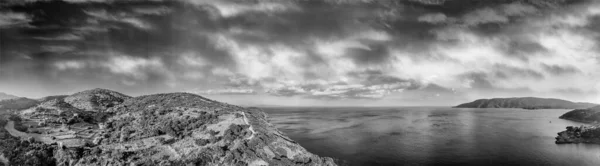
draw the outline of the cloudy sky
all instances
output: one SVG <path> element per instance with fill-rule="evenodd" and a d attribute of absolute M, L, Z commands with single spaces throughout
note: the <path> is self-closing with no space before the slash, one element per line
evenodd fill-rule
<path fill-rule="evenodd" d="M 321 0 L 157 0 L 150 1 L 132 0 L 5 0 L 0 3 L 0 91 L 20 96 L 37 97 L 58 94 L 67 94 L 96 87 L 116 90 L 133 96 L 166 92 L 190 92 L 231 103 L 247 105 L 338 105 L 391 106 L 452 105 L 480 98 L 523 96 L 554 97 L 577 101 L 600 102 L 600 3 L 592 0 Z"/>

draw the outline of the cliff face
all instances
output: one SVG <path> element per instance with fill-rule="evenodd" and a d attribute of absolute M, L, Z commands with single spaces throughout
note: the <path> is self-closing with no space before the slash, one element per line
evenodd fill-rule
<path fill-rule="evenodd" d="M 542 98 L 526 97 L 524 98 L 501 98 L 485 99 L 481 99 L 468 103 L 461 104 L 455 107 L 458 108 L 513 108 L 536 109 L 570 109 L 587 108 L 591 107 L 596 106 L 596 104 L 588 103 L 577 103 L 569 101 L 564 100 L 547 98 Z"/>
<path fill-rule="evenodd" d="M 62 142 L 52 139 L 51 143 L 42 144 L 32 140 L 30 144 L 43 147 L 45 156 L 51 152 L 49 157 L 40 157 L 40 160 L 48 161 L 58 165 L 122 165 L 126 164 L 143 165 L 313 165 L 336 165 L 331 158 L 314 155 L 286 136 L 269 123 L 267 115 L 257 108 L 245 108 L 218 102 L 197 95 L 184 93 L 173 93 L 142 96 L 128 99 L 107 109 L 98 111 L 109 113 L 109 117 L 96 124 L 102 127 L 78 127 L 68 128 L 69 132 L 84 134 L 74 138 L 85 139 L 86 143 L 79 146 L 67 146 L 67 142 Z M 21 159 L 16 155 L 12 155 L 8 159 L 14 166 L 22 163 Z M 57 106 L 61 101 L 47 103 L 46 105 Z M 32 149 L 24 145 L 21 149 Z M 58 140 L 64 136 L 56 136 Z M 39 140 L 51 140 L 43 138 Z"/>
<path fill-rule="evenodd" d="M 580 122 L 589 123 L 599 122 L 600 120 L 600 106 L 584 109 L 579 109 L 573 110 L 562 115 L 558 118 L 576 121 Z"/>

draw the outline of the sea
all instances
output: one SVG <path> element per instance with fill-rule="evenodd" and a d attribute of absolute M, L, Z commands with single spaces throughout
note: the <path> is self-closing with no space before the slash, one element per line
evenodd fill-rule
<path fill-rule="evenodd" d="M 268 113 L 270 120 L 276 127 L 309 151 L 317 155 L 335 158 L 340 165 L 360 166 L 379 165 L 522 165 L 530 166 L 539 165 L 585 165 L 596 166 L 600 165 L 600 145 L 588 144 L 555 144 L 555 137 L 568 126 L 579 126 L 584 124 L 557 118 L 570 110 L 554 109 L 527 110 L 523 109 L 472 109 L 441 107 L 281 107 L 267 107 L 262 109 Z"/>

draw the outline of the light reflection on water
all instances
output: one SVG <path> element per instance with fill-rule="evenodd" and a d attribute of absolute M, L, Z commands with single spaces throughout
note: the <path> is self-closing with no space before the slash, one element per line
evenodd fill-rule
<path fill-rule="evenodd" d="M 344 160 L 351 165 L 512 165 L 600 165 L 600 145 L 579 144 L 557 145 L 553 142 L 557 132 L 564 130 L 566 126 L 582 124 L 557 118 L 568 110 L 533 110 L 511 109 L 466 109 L 431 107 L 393 108 L 359 108 L 355 107 L 345 108 L 312 108 L 271 107 L 262 109 L 269 114 L 271 122 L 288 135 L 310 151 L 319 155 L 333 157 Z"/>

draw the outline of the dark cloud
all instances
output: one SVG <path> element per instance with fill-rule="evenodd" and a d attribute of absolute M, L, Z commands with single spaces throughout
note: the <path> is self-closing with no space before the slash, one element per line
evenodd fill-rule
<path fill-rule="evenodd" d="M 495 76 L 501 79 L 509 79 L 516 78 L 527 79 L 540 80 L 544 79 L 544 75 L 543 74 L 532 69 L 524 68 L 519 68 L 510 66 L 503 64 L 497 64 L 493 67 L 495 67 Z"/>
<path fill-rule="evenodd" d="M 347 50 L 346 53 L 351 59 L 353 59 L 356 64 L 366 65 L 369 64 L 381 64 L 386 62 L 389 60 L 390 56 L 387 45 L 371 45 L 364 48 L 352 48 Z"/>
<path fill-rule="evenodd" d="M 536 53 L 543 53 L 547 51 L 547 49 L 543 46 L 536 42 L 524 40 L 512 40 L 510 41 L 505 43 L 499 46 L 499 49 L 505 52 L 507 56 L 519 59 L 524 61 L 528 61 L 530 57 Z"/>
<path fill-rule="evenodd" d="M 575 67 L 573 66 L 568 66 L 554 65 L 542 64 L 543 69 L 553 75 L 557 75 L 572 74 L 580 73 L 581 71 Z"/>
<path fill-rule="evenodd" d="M 506 0 L 492 1 L 470 0 L 394 0 L 371 1 L 356 0 L 276 1 L 239 1 L 235 0 L 213 1 L 140 1 L 136 0 L 120 1 L 113 0 L 25 1 L 10 0 L 0 5 L 0 77 L 16 85 L 20 82 L 40 82 L 41 86 L 51 86 L 55 91 L 100 86 L 132 94 L 162 91 L 185 91 L 202 87 L 198 94 L 258 94 L 263 92 L 275 96 L 285 97 L 299 96 L 322 99 L 380 99 L 405 91 L 423 91 L 424 96 L 435 97 L 439 94 L 451 95 L 456 93 L 440 83 L 423 79 L 435 76 L 445 77 L 441 81 L 471 80 L 471 88 L 479 90 L 499 89 L 493 85 L 493 80 L 528 79 L 542 81 L 550 76 L 520 63 L 496 65 L 503 57 L 480 58 L 492 53 L 526 62 L 536 60 L 552 49 L 526 35 L 532 31 L 527 21 L 556 13 L 561 7 L 582 2 L 575 0 Z M 542 65 L 544 71 L 553 75 L 567 75 L 586 70 L 562 66 Z M 468 62 L 470 57 L 490 66 L 481 66 Z M 454 64 L 451 69 L 439 70 L 449 64 Z M 590 24 L 587 31 L 594 32 L 594 24 Z M 493 45 L 490 51 L 485 44 Z"/>

